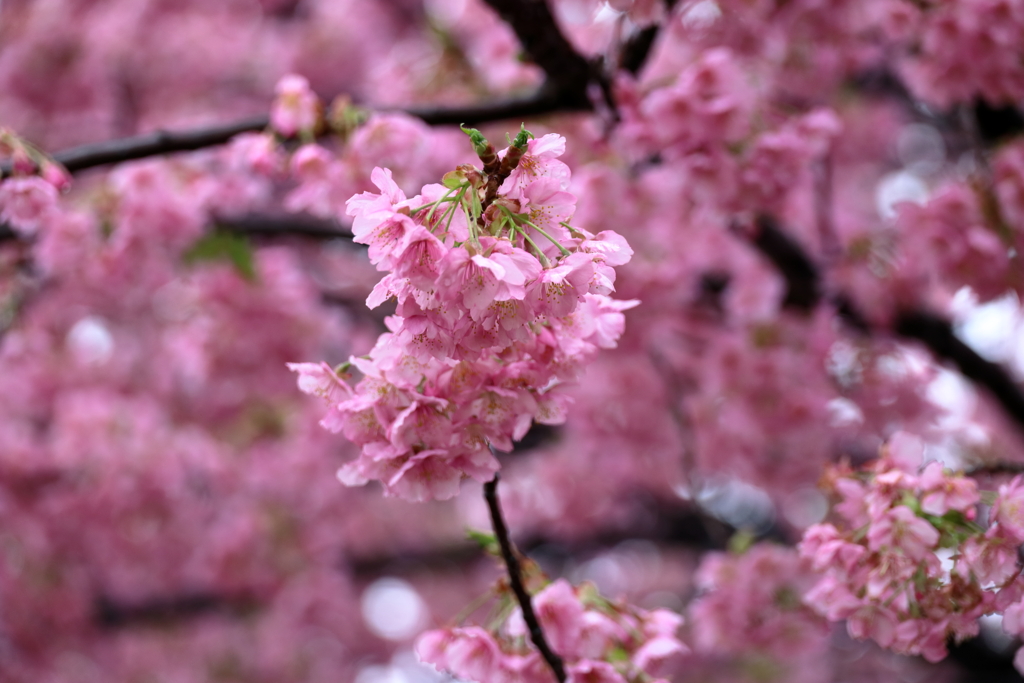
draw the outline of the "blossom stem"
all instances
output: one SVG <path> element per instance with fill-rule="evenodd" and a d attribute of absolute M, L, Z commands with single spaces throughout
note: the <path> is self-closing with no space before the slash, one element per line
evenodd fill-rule
<path fill-rule="evenodd" d="M 449 233 L 452 221 L 457 210 L 463 206 L 463 200 L 468 186 L 463 186 L 459 193 L 450 207 L 450 213 L 446 211 L 446 214 L 442 215 L 441 220 L 445 220 L 445 216 L 447 216 L 447 220 L 445 224 L 445 229 L 441 239 L 445 239 Z"/>
<path fill-rule="evenodd" d="M 560 221 L 559 224 L 569 230 L 572 235 L 579 237 L 584 237 L 583 233 L 582 233 L 567 222 L 563 221 Z"/>
<path fill-rule="evenodd" d="M 523 223 L 536 230 L 542 235 L 558 247 L 564 257 L 572 253 L 554 238 L 545 231 L 532 222 L 525 218 L 519 217 L 519 222 Z"/>
<path fill-rule="evenodd" d="M 545 268 L 551 265 L 546 256 L 535 242 L 523 229 L 519 227 L 513 222 L 513 229 L 523 235 L 523 236 L 527 243 L 531 245 L 535 251 L 538 259 Z"/>
<path fill-rule="evenodd" d="M 524 238 L 527 243 L 533 247 L 539 260 L 544 267 L 548 267 L 550 262 L 539 247 L 526 231 L 517 224 L 518 216 L 505 206 L 500 206 L 501 209 L 509 223 L 510 229 L 510 239 L 517 230 Z"/>
<path fill-rule="evenodd" d="M 497 494 L 497 488 L 500 476 L 496 473 L 494 478 L 484 485 L 484 494 L 489 510 L 495 535 L 499 543 L 500 549 L 509 574 L 510 584 L 519 604 L 532 641 L 560 683 L 565 683 L 567 677 L 562 658 L 552 650 L 545 637 L 544 633 L 533 608 L 530 595 L 523 584 L 521 568 L 503 516 Z"/>
<path fill-rule="evenodd" d="M 459 188 L 452 188 L 445 192 L 445 193 L 442 197 L 435 201 L 417 208 L 413 213 L 415 213 L 429 206 L 431 207 L 424 221 L 425 224 L 429 226 L 433 215 L 439 205 L 444 202 L 453 200 L 448 199 Z"/>
<path fill-rule="evenodd" d="M 470 199 L 468 212 L 466 210 L 471 242 L 479 246 L 478 235 L 478 227 L 482 226 L 483 214 L 484 209 L 481 205 L 480 199 L 476 191 L 467 192 L 465 196 Z"/>

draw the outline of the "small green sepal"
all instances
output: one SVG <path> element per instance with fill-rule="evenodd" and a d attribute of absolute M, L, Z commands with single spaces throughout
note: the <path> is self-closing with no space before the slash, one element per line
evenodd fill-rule
<path fill-rule="evenodd" d="M 501 556 L 500 546 L 496 538 L 492 533 L 471 529 L 467 529 L 466 533 L 468 539 L 478 544 L 485 553 L 497 557 Z"/>
<path fill-rule="evenodd" d="M 460 129 L 470 137 L 471 142 L 478 154 L 485 150 L 489 143 L 485 136 L 478 129 L 472 128 L 468 128 L 460 124 Z"/>
<path fill-rule="evenodd" d="M 532 133 L 525 128 L 525 124 L 521 124 L 521 129 L 515 138 L 511 143 L 511 145 L 520 149 L 525 149 L 529 140 L 535 137 Z"/>

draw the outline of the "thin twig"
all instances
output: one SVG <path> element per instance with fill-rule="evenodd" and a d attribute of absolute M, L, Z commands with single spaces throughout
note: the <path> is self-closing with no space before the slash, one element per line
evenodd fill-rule
<path fill-rule="evenodd" d="M 352 240 L 351 227 L 336 220 L 319 218 L 313 215 L 293 213 L 285 214 L 254 214 L 238 216 L 215 218 L 213 224 L 217 229 L 254 238 L 300 237 L 312 240 Z"/>
<path fill-rule="evenodd" d="M 502 555 L 508 571 L 511 586 L 523 613 L 524 620 L 529 630 L 531 640 L 541 654 L 559 682 L 563 683 L 567 680 L 562 658 L 552 650 L 547 641 L 532 605 L 531 598 L 523 583 L 521 568 L 501 511 L 500 503 L 497 496 L 497 488 L 500 476 L 495 473 L 495 477 L 484 485 L 484 495 L 489 508 L 493 528 L 501 550 Z"/>
<path fill-rule="evenodd" d="M 269 125 L 269 117 L 262 115 L 224 124 L 176 131 L 160 130 L 141 135 L 82 145 L 56 152 L 52 156 L 70 172 L 75 173 L 96 167 L 178 152 L 192 151 L 225 144 L 238 134 L 265 130 Z M 470 125 L 508 119 L 516 119 L 574 109 L 563 100 L 546 91 L 526 98 L 462 107 L 450 108 L 417 107 L 405 109 L 381 109 L 382 112 L 391 111 L 404 113 L 419 118 L 429 125 L 456 125 L 463 123 Z M 9 163 L 0 164 L 0 178 L 11 172 Z"/>
<path fill-rule="evenodd" d="M 181 151 L 191 151 L 224 144 L 240 133 L 259 131 L 269 126 L 269 116 L 263 115 L 228 123 L 181 131 L 170 131 L 160 130 L 150 133 L 126 138 L 83 145 L 54 153 L 52 157 L 72 173 L 98 166 Z M 9 171 L 3 168 L 5 174 Z"/>
<path fill-rule="evenodd" d="M 105 595 L 98 596 L 95 601 L 93 619 L 95 624 L 104 629 L 115 629 L 136 627 L 141 624 L 167 624 L 217 613 L 243 615 L 260 607 L 254 596 L 243 594 L 221 594 L 209 592 L 195 592 L 166 597 L 160 597 L 134 603 L 118 602 Z"/>
<path fill-rule="evenodd" d="M 973 477 L 986 476 L 1003 476 L 1024 474 L 1024 463 L 995 462 L 993 463 L 982 463 L 968 468 L 965 473 Z"/>
<path fill-rule="evenodd" d="M 416 107 L 392 110 L 402 112 L 420 119 L 425 123 L 432 126 L 465 124 L 471 126 L 491 122 L 521 119 L 564 111 L 584 110 L 590 107 L 573 107 L 557 95 L 542 90 L 537 93 L 527 97 L 456 108 L 428 107 Z"/>

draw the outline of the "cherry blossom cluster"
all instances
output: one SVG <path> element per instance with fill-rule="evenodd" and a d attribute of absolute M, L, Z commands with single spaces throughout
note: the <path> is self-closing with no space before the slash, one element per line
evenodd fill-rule
<path fill-rule="evenodd" d="M 703 594 L 690 606 L 690 620 L 695 626 L 692 633 L 697 651 L 743 657 L 745 653 L 772 657 L 781 662 L 821 654 L 828 631 L 826 622 L 803 603 L 802 596 L 814 584 L 815 578 L 795 550 L 768 543 L 759 543 L 742 552 L 714 553 L 704 559 L 696 577 Z"/>
<path fill-rule="evenodd" d="M 1024 282 L 1017 274 L 1011 249 L 1020 238 L 1010 225 L 1003 225 L 985 215 L 986 198 L 977 188 L 961 182 L 947 184 L 923 205 L 908 202 L 901 204 L 898 210 L 898 220 L 903 228 L 903 255 L 894 268 L 894 275 L 920 298 L 930 289 L 934 290 L 944 286 L 952 292 L 963 286 L 969 286 L 983 302 L 1005 294 L 1008 283 L 1019 291 L 1024 288 Z"/>
<path fill-rule="evenodd" d="M 1024 538 L 1021 510 L 1024 505 L 1024 481 L 1020 477 L 1002 486 L 992 500 L 986 526 L 978 508 L 983 498 L 974 479 L 952 472 L 935 460 L 919 470 L 919 442 L 904 432 L 895 436 L 883 450 L 882 456 L 867 472 L 856 472 L 844 467 L 833 469 L 828 478 L 838 502 L 834 507 L 835 523 L 820 523 L 807 528 L 799 550 L 823 576 L 805 596 L 807 603 L 831 620 L 846 619 L 851 636 L 870 639 L 901 654 L 920 654 L 931 662 L 945 658 L 948 637 L 962 639 L 978 634 L 978 617 L 1003 610 L 1022 596 L 1018 550 Z"/>
<path fill-rule="evenodd" d="M 34 235 L 42 223 L 55 212 L 57 200 L 60 192 L 70 187 L 70 178 L 65 169 L 13 131 L 0 127 L 0 158 L 10 164 L 10 176 L 0 183 L 0 220 L 8 224 L 12 230 L 25 237 Z"/>
<path fill-rule="evenodd" d="M 640 680 L 658 683 L 689 651 L 676 634 L 684 621 L 679 615 L 664 609 L 646 610 L 605 599 L 591 583 L 574 587 L 562 578 L 549 584 L 534 596 L 532 601 L 541 626 L 553 650 L 563 659 L 569 683 L 623 683 Z M 549 683 L 553 676 L 539 653 L 529 645 L 528 632 L 520 610 L 508 603 L 502 611 L 505 616 L 493 627 L 466 626 L 429 631 L 420 636 L 415 649 L 421 660 L 462 680 L 492 683 Z"/>
<path fill-rule="evenodd" d="M 624 327 L 623 312 L 638 302 L 612 300 L 616 267 L 627 263 L 633 253 L 623 238 L 610 229 L 595 235 L 569 224 L 577 198 L 567 191 L 570 169 L 557 158 L 564 152 L 565 139 L 553 133 L 534 140 L 524 129 L 508 148 L 499 153 L 476 131 L 469 132 L 484 169 L 463 165 L 445 176 L 443 184 L 424 185 L 421 194 L 408 199 L 386 169 L 375 169 L 371 178 L 381 192 L 356 195 L 347 202 L 355 241 L 367 245 L 370 261 L 386 274 L 366 300 L 371 309 L 393 298 L 398 314 L 388 318 L 388 329 L 367 356 L 353 358 L 338 371 L 317 364 L 294 364 L 302 390 L 325 397 L 331 405 L 323 427 L 343 434 L 362 448 L 360 458 L 339 470 L 339 478 L 349 486 L 380 479 L 387 493 L 412 500 L 445 499 L 455 495 L 464 476 L 486 481 L 499 468 L 491 449 L 510 450 L 534 422 L 556 425 L 564 420 L 566 399 L 558 387 L 573 380 L 599 348 L 613 348 Z M 363 375 L 354 388 L 345 382 L 351 367 Z"/>
<path fill-rule="evenodd" d="M 0 157 L 10 164 L 11 173 L 16 176 L 30 176 L 37 174 L 58 189 L 66 189 L 70 183 L 70 178 L 66 170 L 62 166 L 11 129 L 0 127 Z"/>
<path fill-rule="evenodd" d="M 905 31 L 917 39 L 915 57 L 905 65 L 906 76 L 913 86 L 925 97 L 942 106 L 980 96 L 993 103 L 1018 101 L 1024 92 L 1024 77 L 1019 62 L 1012 57 L 1013 49 L 1024 37 L 1024 6 L 1014 0 L 957 0 L 953 2 L 935 3 L 924 12 L 907 2 L 901 9 L 906 16 L 900 20 L 909 30 Z"/>
<path fill-rule="evenodd" d="M 390 489 L 407 497 L 454 489 L 464 466 L 485 477 L 494 465 L 482 448 L 574 400 L 571 417 L 542 455 L 508 458 L 501 476 L 516 532 L 578 549 L 620 534 L 656 537 L 705 476 L 735 477 L 764 489 L 790 523 L 790 506 L 836 452 L 866 453 L 895 429 L 929 432 L 951 455 L 1019 465 L 1023 445 L 982 392 L 952 409 L 936 404 L 948 374 L 925 354 L 887 335 L 855 333 L 828 303 L 847 300 L 878 330 L 906 309 L 958 316 L 949 299 L 1008 302 L 1024 291 L 1024 149 L 1018 132 L 972 118 L 978 99 L 1019 110 L 1024 91 L 1024 5 L 1018 0 L 546 0 L 574 49 L 606 66 L 614 101 L 594 112 L 553 113 L 571 152 L 573 218 L 588 234 L 531 214 L 534 205 L 560 212 L 564 203 L 492 184 L 485 168 L 421 189 L 472 158 L 461 131 L 403 114 L 531 99 L 546 76 L 492 5 L 522 3 L 428 0 L 179 0 L 0 2 L 0 121 L 19 132 L 0 131 L 0 445 L 0 632 L 4 681 L 420 681 L 407 640 L 385 642 L 358 619 L 366 562 L 450 547 L 460 539 L 466 505 L 419 506 L 415 515 L 368 490 L 338 489 L 330 474 L 356 456 L 348 475 L 390 480 L 422 454 L 443 473 L 405 471 Z M 892 445 L 889 468 L 831 474 L 835 496 L 877 500 L 878 523 L 841 507 L 830 520 L 837 551 L 825 573 L 839 583 L 796 602 L 819 578 L 807 574 L 815 558 L 767 545 L 705 559 L 683 638 L 694 647 L 677 676 L 637 664 L 644 614 L 573 588 L 585 621 L 577 640 L 541 619 L 575 680 L 827 681 L 950 680 L 950 669 L 860 643 L 822 639 L 819 602 L 835 594 L 862 632 L 875 614 L 899 651 L 936 642 L 980 612 L 978 594 L 1011 635 L 1024 633 L 1024 580 L 990 578 L 1013 572 L 1022 485 L 1018 480 L 937 515 L 928 477 L 958 483 L 952 473 L 901 461 Z M 643 300 L 614 351 L 597 355 L 575 387 L 564 320 L 543 312 L 530 290 L 546 271 L 573 266 L 604 231 L 622 234 L 637 255 L 616 273 L 616 297 Z M 221 124 L 268 109 L 272 131 L 238 137 L 228 146 L 93 169 L 74 183 L 41 150 Z M 359 247 L 298 237 L 279 212 L 304 212 L 349 226 L 345 201 L 355 193 L 392 193 L 369 182 L 375 166 L 391 170 L 395 245 L 375 246 L 380 223 L 354 216 L 390 279 L 374 296 L 395 301 L 389 342 L 362 358 L 382 330 L 361 304 L 380 277 Z M 547 676 L 508 598 L 480 638 L 435 635 L 442 669 L 487 681 Z M 654 589 L 690 596 L 694 548 L 661 548 L 654 561 L 572 562 L 572 570 L 649 600 Z M 403 250 L 433 247 L 402 216 L 440 241 L 444 269 L 460 249 L 504 269 L 493 302 L 535 317 L 506 329 L 482 292 L 467 286 L 437 306 L 449 282 Z M 756 213 L 769 213 L 820 270 L 822 298 L 811 314 L 743 228 Z M 450 570 L 406 573 L 432 619 L 444 619 L 479 587 L 469 566 L 452 562 Z M 350 356 L 349 367 L 304 366 L 300 383 L 337 406 L 327 418 L 373 438 L 355 446 L 318 427 L 323 403 L 297 393 L 285 360 Z M 593 612 L 622 625 L 630 639 L 587 650 Z M 505 662 L 501 671 L 480 669 L 473 642 Z M 567 319 L 579 321 L 597 296 L 589 287 Z M 461 463 L 444 435 L 474 439 Z M 902 474 L 891 501 L 879 492 L 894 469 Z M 638 48 L 654 23 L 658 38 L 644 60 Z M 339 104 L 322 107 L 314 93 L 341 93 Z M 157 607 L 158 628 L 142 628 L 148 607 Z M 903 521 L 908 529 L 897 542 L 883 538 Z"/>

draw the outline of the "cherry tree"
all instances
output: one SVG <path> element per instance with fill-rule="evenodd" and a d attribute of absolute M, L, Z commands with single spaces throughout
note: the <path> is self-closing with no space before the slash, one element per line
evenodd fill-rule
<path fill-rule="evenodd" d="M 19 681 L 561 681 L 565 682 L 948 680 L 993 667 L 1022 671 L 1024 502 L 1024 141 L 1024 4 L 1015 0 L 341 0 L 231 0 L 224 2 L 6 0 L 0 13 L 0 510 L 0 679 Z"/>

